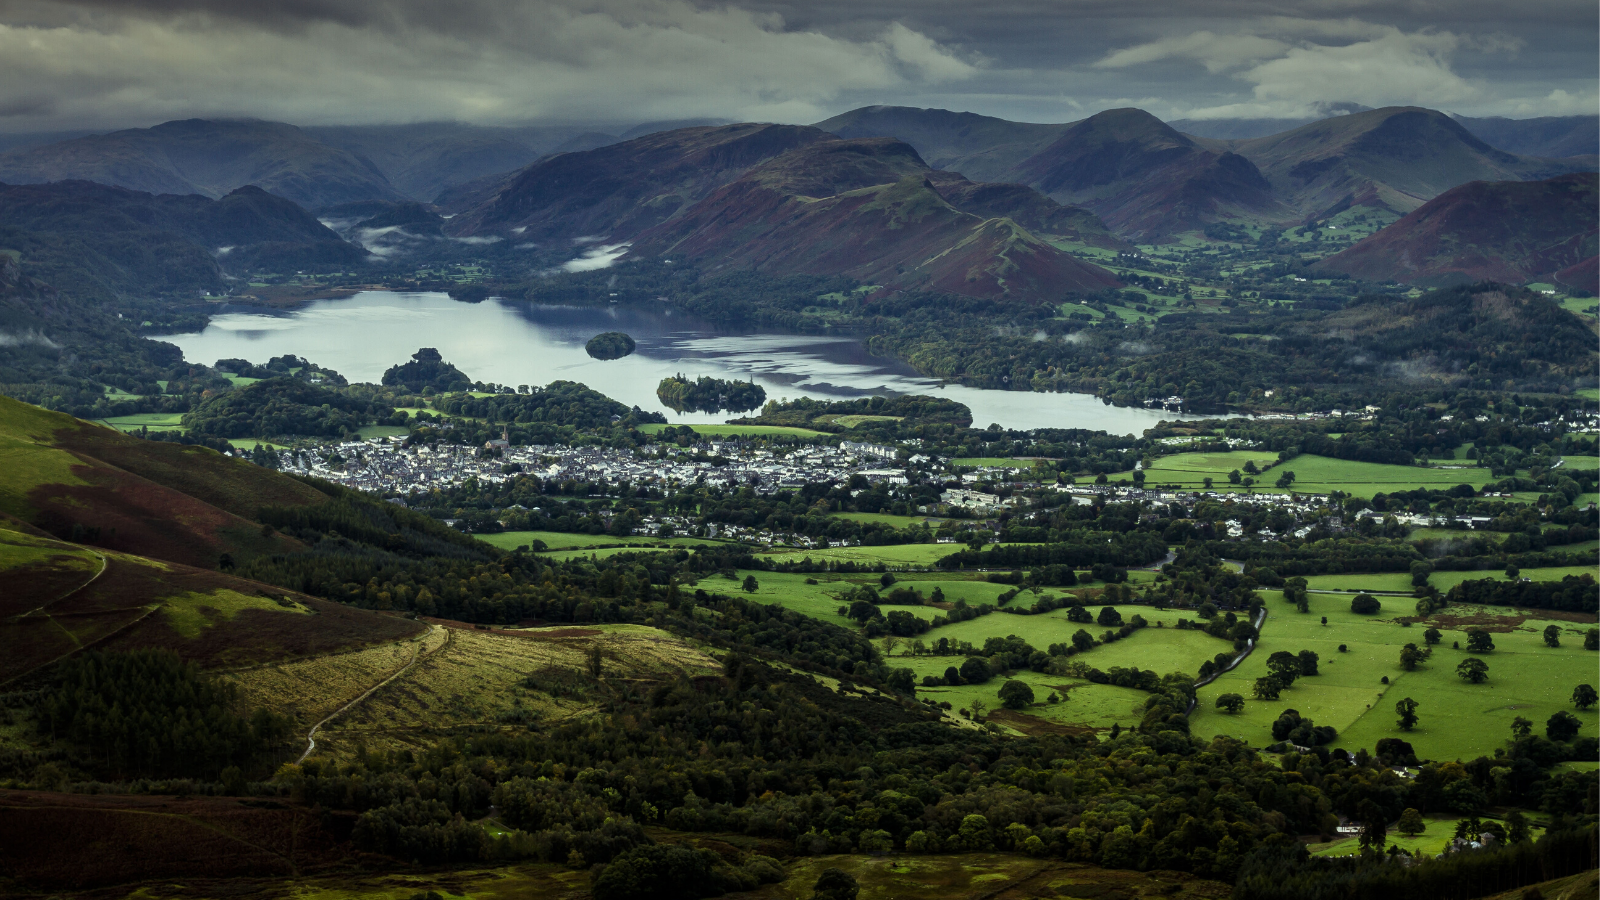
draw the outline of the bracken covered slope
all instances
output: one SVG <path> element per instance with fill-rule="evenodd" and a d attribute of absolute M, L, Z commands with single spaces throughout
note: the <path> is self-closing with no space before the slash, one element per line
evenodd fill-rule
<path fill-rule="evenodd" d="M 1585 267 L 1592 283 L 1600 229 L 1600 176 L 1581 172 L 1536 182 L 1472 182 L 1445 192 L 1389 226 L 1319 264 L 1321 268 L 1372 281 L 1397 281 L 1430 286 L 1486 280 L 1517 284 L 1554 278 L 1577 287 L 1584 287 Z"/>
<path fill-rule="evenodd" d="M 773 274 L 839 274 L 892 288 L 937 290 L 977 297 L 1009 296 L 1033 300 L 1059 299 L 1068 292 L 1097 290 L 1117 284 L 1112 274 L 1063 252 L 1009 218 L 964 212 L 945 198 L 928 176 L 932 174 L 909 144 L 882 138 L 820 142 L 762 165 L 703 200 L 679 218 L 639 235 L 634 252 L 679 254 L 711 264 L 751 268 Z M 963 192 L 958 184 L 951 191 L 959 197 Z"/>

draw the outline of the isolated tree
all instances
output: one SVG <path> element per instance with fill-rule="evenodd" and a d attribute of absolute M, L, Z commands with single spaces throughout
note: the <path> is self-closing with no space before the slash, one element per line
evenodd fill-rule
<path fill-rule="evenodd" d="M 859 893 L 858 883 L 852 875 L 839 868 L 830 867 L 823 870 L 814 885 L 812 900 L 856 900 Z"/>
<path fill-rule="evenodd" d="M 1587 684 L 1580 684 L 1574 690 L 1571 697 L 1571 701 L 1578 710 L 1587 710 L 1596 704 L 1600 697 L 1594 686 Z"/>
<path fill-rule="evenodd" d="M 1362 850 L 1381 851 L 1386 841 L 1387 824 L 1385 815 L 1377 804 L 1370 799 L 1361 801 L 1357 808 L 1357 817 L 1361 820 L 1363 828 L 1359 838 L 1359 844 Z"/>
<path fill-rule="evenodd" d="M 1520 576 L 1520 568 L 1513 564 L 1512 565 L 1508 565 L 1505 571 L 1505 575 L 1508 579 L 1515 580 Z"/>
<path fill-rule="evenodd" d="M 1413 643 L 1407 643 L 1402 649 L 1400 656 L 1400 665 L 1406 671 L 1413 671 L 1423 658 L 1423 652 Z"/>
<path fill-rule="evenodd" d="M 1577 736 L 1582 724 L 1581 720 L 1569 712 L 1563 710 L 1555 713 L 1547 720 L 1546 731 L 1547 737 L 1552 741 L 1562 742 L 1569 741 Z"/>
<path fill-rule="evenodd" d="M 973 721 L 982 723 L 984 714 L 987 709 L 987 704 L 981 700 L 975 700 L 970 704 L 970 708 Z"/>
<path fill-rule="evenodd" d="M 1301 650 L 1297 656 L 1301 676 L 1315 676 L 1319 674 L 1319 665 L 1320 659 L 1318 654 L 1310 650 Z"/>
<path fill-rule="evenodd" d="M 1242 695 L 1235 693 L 1226 693 L 1217 697 L 1216 702 L 1216 708 L 1221 709 L 1233 714 L 1241 712 L 1245 705 L 1245 700 Z"/>
<path fill-rule="evenodd" d="M 1085 629 L 1080 629 L 1072 636 L 1071 641 L 1074 647 L 1080 652 L 1085 652 L 1095 646 L 1095 639 Z"/>
<path fill-rule="evenodd" d="M 1528 820 L 1526 816 L 1518 810 L 1513 810 L 1506 815 L 1504 820 L 1507 827 L 1506 844 L 1518 844 L 1530 840 L 1531 836 Z"/>
<path fill-rule="evenodd" d="M 998 694 L 1002 703 L 1006 708 L 1015 710 L 1024 709 L 1033 703 L 1035 698 L 1033 689 L 1025 681 L 1009 680 L 1000 689 Z"/>
<path fill-rule="evenodd" d="M 1352 612 L 1361 615 L 1374 615 L 1381 611 L 1381 603 L 1370 594 L 1361 593 L 1352 598 L 1351 608 Z"/>
<path fill-rule="evenodd" d="M 1120 627 L 1123 623 L 1123 619 L 1119 611 L 1115 607 L 1107 606 L 1102 607 L 1096 619 L 1096 624 L 1107 627 Z"/>
<path fill-rule="evenodd" d="M 1488 665 L 1481 660 L 1474 658 L 1469 658 L 1462 661 L 1457 668 L 1457 675 L 1472 684 L 1480 684 L 1488 679 Z"/>
<path fill-rule="evenodd" d="M 1433 570 L 1432 564 L 1426 561 L 1413 561 L 1410 566 L 1412 586 L 1419 587 L 1427 584 L 1430 576 Z"/>
<path fill-rule="evenodd" d="M 951 686 L 958 686 L 963 683 L 958 669 L 954 666 L 950 666 L 946 668 L 943 678 L 945 684 Z"/>
<path fill-rule="evenodd" d="M 1600 650 L 1600 628 L 1591 628 L 1586 630 L 1584 638 L 1584 649 L 1590 651 Z"/>
<path fill-rule="evenodd" d="M 881 642 L 884 657 L 891 656 L 895 650 L 900 646 L 902 642 L 900 638 L 894 635 L 888 635 L 883 638 Z"/>
<path fill-rule="evenodd" d="M 1484 653 L 1491 652 L 1496 648 L 1490 633 L 1481 629 L 1470 629 L 1468 632 L 1467 651 L 1473 653 Z"/>
<path fill-rule="evenodd" d="M 1278 700 L 1282 690 L 1282 683 L 1275 677 L 1270 675 L 1257 678 L 1252 685 L 1252 692 L 1256 699 L 1265 700 Z"/>
<path fill-rule="evenodd" d="M 1242 476 L 1238 469 L 1234 469 L 1227 475 L 1230 484 L 1241 484 Z"/>
<path fill-rule="evenodd" d="M 1557 648 L 1560 646 L 1560 640 L 1561 630 L 1559 626 L 1553 624 L 1546 627 L 1543 631 L 1543 640 L 1548 647 Z"/>
<path fill-rule="evenodd" d="M 746 592 L 753 593 L 757 591 L 759 586 L 758 582 L 753 574 L 746 576 L 742 584 L 742 589 Z"/>
<path fill-rule="evenodd" d="M 1286 688 L 1291 686 L 1300 673 L 1299 661 L 1294 653 L 1287 651 L 1277 651 L 1270 656 L 1267 662 L 1268 671 Z"/>
<path fill-rule="evenodd" d="M 1416 701 L 1411 698 L 1407 697 L 1397 703 L 1395 708 L 1400 717 L 1397 723 L 1402 730 L 1410 731 L 1419 720 L 1416 711 L 1419 705 Z"/>
<path fill-rule="evenodd" d="M 1419 811 L 1414 808 L 1405 809 L 1396 825 L 1396 830 L 1400 833 L 1411 836 L 1423 833 L 1426 829 L 1426 825 Z"/>
<path fill-rule="evenodd" d="M 603 674 L 603 653 L 600 643 L 597 641 L 591 644 L 587 661 L 587 667 L 591 677 L 598 678 Z"/>
<path fill-rule="evenodd" d="M 991 668 L 986 660 L 978 657 L 971 657 L 964 661 L 960 668 L 960 675 L 965 683 L 978 684 L 986 682 L 993 677 Z"/>
<path fill-rule="evenodd" d="M 1424 640 L 1426 645 L 1431 647 L 1438 644 L 1442 639 L 1442 633 L 1436 628 L 1429 627 L 1424 633 Z"/>
<path fill-rule="evenodd" d="M 1203 478 L 1203 488 L 1208 491 L 1213 488 L 1214 481 L 1212 477 L 1208 476 Z"/>
<path fill-rule="evenodd" d="M 1520 716 L 1515 717 L 1511 726 L 1514 739 L 1526 738 L 1530 735 L 1534 724 L 1532 721 Z"/>
<path fill-rule="evenodd" d="M 880 578 L 880 583 L 883 588 L 887 589 L 897 582 L 894 574 L 885 572 Z"/>

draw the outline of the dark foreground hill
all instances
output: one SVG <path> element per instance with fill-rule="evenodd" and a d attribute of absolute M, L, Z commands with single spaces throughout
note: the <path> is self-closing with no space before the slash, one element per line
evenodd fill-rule
<path fill-rule="evenodd" d="M 1321 268 L 1372 281 L 1397 281 L 1429 286 L 1489 280 L 1515 284 L 1552 279 L 1562 271 L 1561 281 L 1593 291 L 1583 280 L 1583 266 L 1593 273 L 1595 256 L 1600 247 L 1600 195 L 1596 195 L 1600 176 L 1583 172 L 1535 182 L 1472 182 L 1445 192 L 1395 223 L 1319 264 Z"/>
<path fill-rule="evenodd" d="M 132 129 L 20 150 L 0 156 L 0 182 L 39 183 L 79 179 L 159 194 L 197 194 L 217 199 L 245 185 L 254 185 L 309 208 L 368 199 L 406 199 L 369 160 L 319 141 L 292 125 L 250 120 L 217 121 L 194 119 L 168 122 L 148 129 Z"/>

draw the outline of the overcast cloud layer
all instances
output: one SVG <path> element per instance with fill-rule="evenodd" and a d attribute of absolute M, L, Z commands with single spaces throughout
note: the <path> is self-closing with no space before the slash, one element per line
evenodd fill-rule
<path fill-rule="evenodd" d="M 1165 118 L 1302 117 L 1339 103 L 1423 105 L 1462 114 L 1522 117 L 1596 112 L 1599 16 L 1594 0 L 1491 2 L 1324 0 L 1284 3 L 1213 0 L 804 0 L 759 0 L 727 5 L 668 0 L 302 0 L 242 2 L 219 0 L 0 0 L 0 132 L 139 126 L 189 116 L 249 116 L 307 124 L 459 120 L 493 125 L 537 121 L 606 124 L 693 117 L 809 123 L 860 105 L 884 103 L 961 109 L 1027 121 L 1067 122 L 1113 106 L 1139 106 Z"/>

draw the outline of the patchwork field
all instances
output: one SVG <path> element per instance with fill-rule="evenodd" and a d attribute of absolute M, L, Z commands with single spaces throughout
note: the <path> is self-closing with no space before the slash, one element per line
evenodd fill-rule
<path fill-rule="evenodd" d="M 1194 733 L 1203 737 L 1229 733 L 1259 747 L 1271 744 L 1270 726 L 1282 710 L 1292 708 L 1321 725 L 1331 725 L 1340 732 L 1334 746 L 1371 749 L 1381 737 L 1399 737 L 1411 742 L 1420 757 L 1452 759 L 1488 754 L 1510 737 L 1510 721 L 1519 715 L 1535 722 L 1541 734 L 1546 720 L 1559 709 L 1572 712 L 1583 721 L 1583 734 L 1595 735 L 1600 710 L 1576 711 L 1568 700 L 1577 683 L 1595 683 L 1596 653 L 1582 650 L 1582 631 L 1593 624 L 1554 618 L 1549 612 L 1447 607 L 1428 622 L 1404 628 L 1392 617 L 1413 613 L 1411 602 L 1373 617 L 1354 615 L 1344 595 L 1312 594 L 1309 614 L 1299 614 L 1275 593 L 1264 592 L 1270 612 L 1257 651 L 1236 669 L 1201 690 L 1199 704 L 1192 719 Z M 1256 678 L 1267 675 L 1266 660 L 1278 650 L 1318 652 L 1320 675 L 1301 678 L 1276 701 L 1254 700 L 1251 688 Z M 1467 627 L 1481 627 L 1494 632 L 1495 650 L 1480 657 L 1489 665 L 1489 681 L 1474 686 L 1456 676 L 1456 665 L 1469 655 L 1451 647 L 1456 641 L 1465 646 Z M 1400 650 L 1408 641 L 1423 645 L 1422 633 L 1431 624 L 1443 632 L 1442 642 L 1414 672 L 1404 672 L 1399 663 Z M 1396 723 L 1395 703 L 1407 696 L 1418 701 L 1420 722 L 1412 732 L 1401 732 Z M 1215 709 L 1215 697 L 1231 691 L 1246 697 L 1245 711 L 1235 716 Z M 1540 633 L 1550 623 L 1563 629 L 1560 648 L 1545 647 Z"/>
<path fill-rule="evenodd" d="M 700 435 L 708 437 L 742 436 L 759 437 L 775 436 L 807 438 L 818 437 L 830 437 L 830 433 L 805 428 L 789 426 L 706 424 L 693 424 L 688 426 Z M 653 435 L 669 425 L 653 424 L 638 425 L 638 431 Z"/>
<path fill-rule="evenodd" d="M 549 550 L 570 550 L 624 545 L 628 547 L 689 547 L 719 543 L 701 538 L 679 537 L 664 539 L 642 535 L 619 537 L 601 534 L 595 535 L 542 531 L 508 531 L 492 534 L 476 534 L 477 539 L 504 550 L 513 550 L 520 546 L 529 545 L 534 540 L 543 541 Z"/>
<path fill-rule="evenodd" d="M 1285 471 L 1294 471 L 1297 477 L 1290 490 L 1312 493 L 1325 493 L 1336 489 L 1367 499 L 1377 493 L 1424 488 L 1442 489 L 1465 483 L 1479 488 L 1493 480 L 1489 470 L 1476 468 L 1427 468 L 1340 460 L 1307 454 L 1300 456 L 1256 476 L 1255 491 L 1273 491 L 1276 480 Z M 1213 478 L 1213 490 L 1228 492 L 1245 491 L 1243 485 L 1229 485 L 1228 475 L 1234 468 L 1244 472 L 1245 463 L 1252 460 L 1259 469 L 1277 462 L 1277 455 L 1273 452 L 1240 450 L 1224 453 L 1184 453 L 1158 458 L 1146 472 L 1146 485 L 1175 484 L 1186 490 L 1202 490 L 1205 477 Z"/>
<path fill-rule="evenodd" d="M 928 543 L 895 545 L 848 547 L 782 551 L 763 555 L 775 562 L 797 562 L 807 558 L 818 562 L 827 561 L 864 563 L 869 565 L 881 562 L 892 567 L 928 568 L 933 566 L 938 560 L 964 549 L 963 545 Z"/>
<path fill-rule="evenodd" d="M 1403 593 L 1409 596 L 1413 591 L 1410 573 L 1347 574 L 1312 576 L 1306 578 L 1309 588 L 1316 591 L 1373 592 Z M 1475 570 L 1471 571 L 1436 571 L 1430 575 L 1429 583 L 1442 592 L 1448 592 L 1452 587 L 1465 581 L 1488 579 L 1505 580 L 1504 572 L 1499 570 Z M 1600 577 L 1600 566 L 1543 567 L 1523 570 L 1518 575 L 1534 581 L 1558 581 L 1567 576 L 1581 576 L 1585 574 Z"/>

